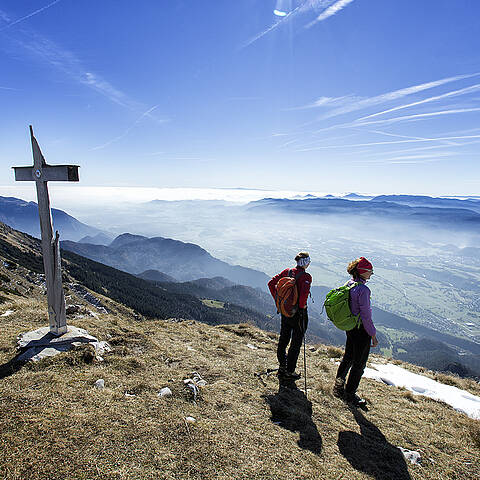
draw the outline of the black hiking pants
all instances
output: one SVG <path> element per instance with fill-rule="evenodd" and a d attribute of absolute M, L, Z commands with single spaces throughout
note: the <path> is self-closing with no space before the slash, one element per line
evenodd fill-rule
<path fill-rule="evenodd" d="M 371 336 L 367 333 L 362 324 L 359 328 L 355 328 L 345 333 L 347 337 L 345 351 L 344 355 L 337 372 L 337 378 L 345 379 L 350 368 L 350 373 L 345 388 L 345 392 L 349 394 L 354 394 L 358 387 L 366 365 L 370 350 L 371 340 Z"/>
<path fill-rule="evenodd" d="M 308 325 L 308 315 L 306 309 L 302 310 L 299 309 L 294 316 L 290 318 L 282 315 L 281 320 L 281 327 L 279 340 L 277 348 L 277 358 L 279 363 L 280 369 L 285 369 L 289 372 L 294 372 L 295 370 L 302 343 L 304 335 Z M 290 342 L 290 344 L 287 355 L 286 351 L 287 347 Z"/>

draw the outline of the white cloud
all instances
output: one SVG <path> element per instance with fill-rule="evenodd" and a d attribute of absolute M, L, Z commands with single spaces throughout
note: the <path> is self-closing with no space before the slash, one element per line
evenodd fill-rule
<path fill-rule="evenodd" d="M 293 107 L 286 110 L 297 110 L 317 108 L 325 107 L 326 108 L 334 107 L 338 107 L 342 105 L 346 105 L 363 100 L 363 98 L 358 96 L 350 95 L 344 95 L 346 96 L 334 97 L 323 96 L 316 99 L 313 103 L 298 107 Z"/>

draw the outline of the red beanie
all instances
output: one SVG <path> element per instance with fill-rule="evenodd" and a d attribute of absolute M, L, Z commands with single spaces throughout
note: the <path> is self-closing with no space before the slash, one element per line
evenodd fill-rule
<path fill-rule="evenodd" d="M 360 260 L 356 268 L 359 273 L 364 273 L 369 271 L 373 271 L 373 267 L 371 263 L 364 257 L 360 257 Z"/>

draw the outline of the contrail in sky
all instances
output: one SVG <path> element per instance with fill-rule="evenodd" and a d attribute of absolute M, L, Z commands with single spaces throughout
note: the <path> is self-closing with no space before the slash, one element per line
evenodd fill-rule
<path fill-rule="evenodd" d="M 465 139 L 469 139 L 480 138 L 480 135 L 470 135 L 468 136 L 456 136 L 435 138 L 415 139 L 400 140 L 396 141 L 380 142 L 375 142 L 356 144 L 339 145 L 321 146 L 305 149 L 300 149 L 295 151 L 313 151 L 318 150 L 343 148 L 360 147 L 396 144 L 411 143 L 424 142 L 439 141 L 450 140 Z"/>
<path fill-rule="evenodd" d="M 336 2 L 321 13 L 316 19 L 305 26 L 305 28 L 309 28 L 317 23 L 322 21 L 334 15 L 344 8 L 355 0 L 339 0 Z"/>
<path fill-rule="evenodd" d="M 468 108 L 445 110 L 440 111 L 418 114 L 410 115 L 381 120 L 377 120 L 364 122 L 356 121 L 352 122 L 352 126 L 360 126 L 378 124 L 389 124 L 404 121 L 410 121 L 428 117 L 453 114 L 473 112 L 480 111 L 480 107 L 473 108 Z"/>
<path fill-rule="evenodd" d="M 303 6 L 299 6 L 285 16 L 280 20 L 275 23 L 270 27 L 255 36 L 241 46 L 241 48 L 247 47 L 255 42 L 261 38 L 265 35 L 274 30 L 279 26 L 290 20 L 292 18 L 299 12 L 302 7 Z"/>
<path fill-rule="evenodd" d="M 425 137 L 409 136 L 397 134 L 376 130 L 372 130 L 367 132 L 394 137 L 399 138 L 414 139 L 419 140 L 423 140 L 427 139 Z M 454 142 L 446 141 L 445 143 L 449 145 L 459 145 L 458 143 Z"/>
<path fill-rule="evenodd" d="M 431 97 L 415 102 L 404 105 L 399 106 L 379 112 L 362 117 L 357 120 L 359 121 L 374 117 L 395 111 L 435 101 L 466 94 L 480 90 L 480 84 L 475 84 L 475 85 L 443 94 Z"/>
<path fill-rule="evenodd" d="M 157 106 L 152 107 L 143 113 L 136 119 L 134 123 L 129 126 L 121 135 L 114 138 L 101 145 L 92 148 L 92 150 L 97 150 L 102 149 L 120 140 L 129 134 L 132 129 L 145 117 L 150 115 L 153 111 L 159 107 L 159 105 L 155 105 Z"/>
<path fill-rule="evenodd" d="M 474 73 L 449 77 L 404 88 L 371 97 L 360 97 L 351 95 L 347 95 L 339 97 L 323 97 L 310 104 L 299 107 L 290 108 L 291 110 L 313 108 L 324 108 L 339 102 L 343 104 L 339 107 L 335 108 L 321 116 L 316 120 L 321 120 L 347 113 L 371 107 L 392 101 L 397 100 L 409 95 L 414 94 L 449 83 L 473 77 L 480 75 L 480 73 Z"/>
<path fill-rule="evenodd" d="M 0 29 L 0 33 L 1 32 L 17 24 L 34 16 L 44 11 L 53 6 L 61 1 L 62 0 L 55 0 L 49 4 L 23 17 L 22 17 Z"/>
<path fill-rule="evenodd" d="M 267 34 L 278 28 L 280 26 L 290 21 L 300 14 L 309 12 L 310 10 L 324 7 L 330 5 L 315 21 L 310 23 L 312 24 L 325 19 L 335 14 L 336 13 L 353 0 L 339 0 L 333 4 L 332 0 L 306 0 L 300 5 L 279 20 L 268 28 L 255 36 L 242 45 L 240 48 L 244 48 L 252 44 Z M 326 16 L 324 18 L 318 19 L 324 15 Z"/>

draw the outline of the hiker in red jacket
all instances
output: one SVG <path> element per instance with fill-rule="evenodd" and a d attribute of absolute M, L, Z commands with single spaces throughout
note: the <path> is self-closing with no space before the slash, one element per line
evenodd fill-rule
<path fill-rule="evenodd" d="M 284 277 L 295 277 L 298 291 L 298 309 L 293 317 L 287 317 L 282 314 L 281 319 L 281 327 L 279 340 L 277 348 L 277 357 L 279 364 L 278 376 L 282 379 L 289 380 L 297 380 L 301 377 L 295 370 L 304 335 L 308 326 L 307 300 L 312 280 L 312 276 L 305 271 L 310 264 L 311 260 L 308 252 L 300 252 L 295 258 L 297 265 L 295 268 L 287 269 L 276 275 L 267 283 L 274 300 L 276 296 L 276 287 L 279 280 Z M 287 347 L 289 343 L 288 355 L 286 352 Z"/>

